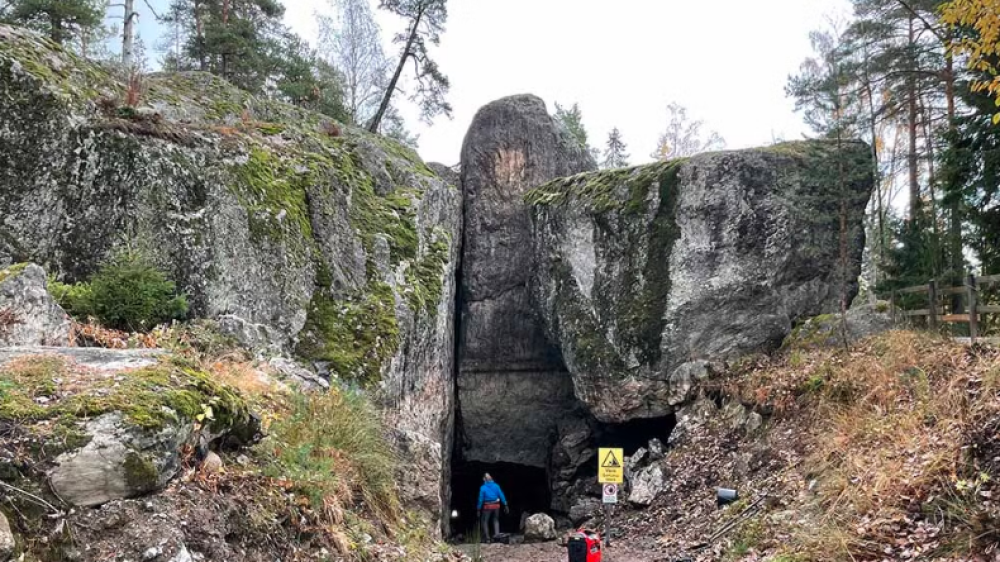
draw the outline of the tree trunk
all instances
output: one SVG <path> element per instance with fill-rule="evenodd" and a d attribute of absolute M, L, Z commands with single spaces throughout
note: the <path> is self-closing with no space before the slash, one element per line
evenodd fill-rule
<path fill-rule="evenodd" d="M 199 62 L 199 70 L 203 72 L 208 72 L 208 64 L 207 55 L 205 47 L 205 34 L 204 21 L 202 17 L 202 2 L 195 0 L 193 7 L 193 16 L 195 21 L 196 33 L 197 55 Z"/>
<path fill-rule="evenodd" d="M 964 273 L 964 264 L 961 215 L 961 202 L 955 196 L 948 206 L 949 218 L 949 243 L 950 267 L 955 274 Z M 956 110 L 955 93 L 955 77 L 953 56 L 949 50 L 946 55 L 945 82 L 945 91 L 947 103 L 947 114 L 949 131 L 954 135 L 955 129 L 955 114 Z"/>
<path fill-rule="evenodd" d="M 372 133 L 377 133 L 381 122 L 389 106 L 393 94 L 396 88 L 407 60 L 412 55 L 411 50 L 413 44 L 417 36 L 419 25 L 423 14 L 423 10 L 421 10 L 414 21 L 405 47 L 398 65 L 384 95 L 378 111 L 369 124 L 367 129 Z"/>
<path fill-rule="evenodd" d="M 874 282 L 878 283 L 880 267 L 886 263 L 886 251 L 885 220 L 883 185 L 880 170 L 877 124 L 874 103 L 874 93 L 869 73 L 869 65 L 870 61 L 866 47 L 864 55 L 864 71 L 863 75 L 865 91 L 868 103 L 869 117 L 869 124 L 872 146 L 873 170 L 877 199 L 877 224 L 879 235 L 878 254 L 879 258 L 875 267 Z"/>
<path fill-rule="evenodd" d="M 134 65 L 134 26 L 135 18 L 138 14 L 134 11 L 134 0 L 124 0 L 124 12 L 122 62 L 126 71 L 130 71 Z"/>
<path fill-rule="evenodd" d="M 915 221 L 919 219 L 921 206 L 919 180 L 919 175 L 917 145 L 918 127 L 917 120 L 918 116 L 917 105 L 917 88 L 915 72 L 915 58 L 911 62 L 913 66 L 907 80 L 907 122 L 909 142 L 908 164 L 909 170 L 910 220 Z M 909 46 L 911 50 L 915 47 L 916 35 L 913 17 L 909 21 Z"/>
<path fill-rule="evenodd" d="M 222 17 L 221 19 L 222 27 L 228 31 L 228 27 L 230 10 L 230 0 L 222 0 Z M 229 72 L 228 72 L 230 53 L 224 49 L 221 56 L 221 75 L 228 79 L 229 77 Z"/>

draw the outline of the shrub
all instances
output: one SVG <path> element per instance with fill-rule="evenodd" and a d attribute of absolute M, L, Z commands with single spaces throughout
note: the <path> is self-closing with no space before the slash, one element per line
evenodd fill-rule
<path fill-rule="evenodd" d="M 289 415 L 274 423 L 264 447 L 265 453 L 273 462 L 272 475 L 293 482 L 298 491 L 308 497 L 313 508 L 335 520 L 343 509 L 361 502 L 381 521 L 387 524 L 397 523 L 401 516 L 394 475 L 395 457 L 385 437 L 379 415 L 362 396 L 338 388 L 322 394 L 297 394 L 292 397 Z"/>
<path fill-rule="evenodd" d="M 159 324 L 182 319 L 186 316 L 188 309 L 186 296 L 178 293 L 174 282 L 169 280 L 163 273 L 137 255 L 128 253 L 107 263 L 89 282 L 68 285 L 53 281 L 49 283 L 50 291 L 59 303 L 71 314 L 78 318 L 94 317 L 106 327 L 131 331 L 146 331 Z"/>

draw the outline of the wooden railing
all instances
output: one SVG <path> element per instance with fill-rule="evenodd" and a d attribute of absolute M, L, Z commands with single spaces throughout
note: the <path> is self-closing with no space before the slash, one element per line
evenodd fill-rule
<path fill-rule="evenodd" d="M 993 314 L 1000 314 L 1000 306 L 981 303 L 980 297 L 982 289 L 993 285 L 1000 286 L 1000 274 L 996 275 L 979 276 L 969 275 L 961 286 L 941 287 L 934 279 L 927 284 L 895 290 L 891 296 L 891 305 L 894 316 L 913 317 L 927 317 L 927 328 L 936 332 L 942 323 L 967 323 L 969 327 L 969 334 L 972 341 L 981 336 L 981 323 L 984 315 Z M 927 293 L 926 308 L 907 310 L 899 305 L 906 299 L 906 295 L 922 294 Z M 952 296 L 942 304 L 942 298 Z"/>

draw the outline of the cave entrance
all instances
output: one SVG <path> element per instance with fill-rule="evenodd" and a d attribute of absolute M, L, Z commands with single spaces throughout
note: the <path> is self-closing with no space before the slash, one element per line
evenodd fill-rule
<path fill-rule="evenodd" d="M 667 416 L 637 419 L 621 423 L 598 423 L 595 429 L 595 447 L 616 447 L 623 448 L 624 456 L 631 456 L 640 448 L 647 447 L 650 440 L 657 439 L 666 446 L 669 438 L 677 422 L 676 415 L 672 413 Z"/>
<path fill-rule="evenodd" d="M 549 511 L 551 496 L 546 469 L 511 463 L 502 463 L 463 462 L 459 461 L 452 468 L 451 494 L 452 502 L 450 513 L 452 534 L 463 534 L 468 542 L 471 538 L 478 522 L 476 508 L 479 490 L 484 473 L 489 473 L 500 486 L 509 504 L 510 514 L 500 514 L 500 530 L 505 533 L 519 533 L 522 514 L 532 514 Z"/>

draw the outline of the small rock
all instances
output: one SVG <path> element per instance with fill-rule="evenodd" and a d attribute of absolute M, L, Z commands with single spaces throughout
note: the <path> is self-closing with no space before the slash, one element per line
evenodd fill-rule
<path fill-rule="evenodd" d="M 8 521 L 1 511 L 0 513 L 0 562 L 7 562 L 12 556 L 16 546 L 16 542 Z"/>
<path fill-rule="evenodd" d="M 600 511 L 602 504 L 598 499 L 588 497 L 578 500 L 571 508 L 569 512 L 569 517 L 573 525 L 578 525 L 590 519 Z"/>
<path fill-rule="evenodd" d="M 182 544 L 176 555 L 169 562 L 194 562 L 191 554 L 188 550 L 185 545 Z"/>
<path fill-rule="evenodd" d="M 655 462 L 664 458 L 665 456 L 665 448 L 663 444 L 659 439 L 653 438 L 648 443 L 648 448 L 650 460 Z"/>
<path fill-rule="evenodd" d="M 554 519 L 543 513 L 531 515 L 527 520 L 525 526 L 525 540 L 530 541 L 548 541 L 553 540 L 557 537 Z"/>
<path fill-rule="evenodd" d="M 157 546 L 147 549 L 143 554 L 143 560 L 148 561 L 153 560 L 157 558 L 162 555 L 163 551 L 162 547 Z"/>
<path fill-rule="evenodd" d="M 212 451 L 209 451 L 206 456 L 201 465 L 201 471 L 206 474 L 214 474 L 223 470 L 223 461 L 219 455 Z"/>

